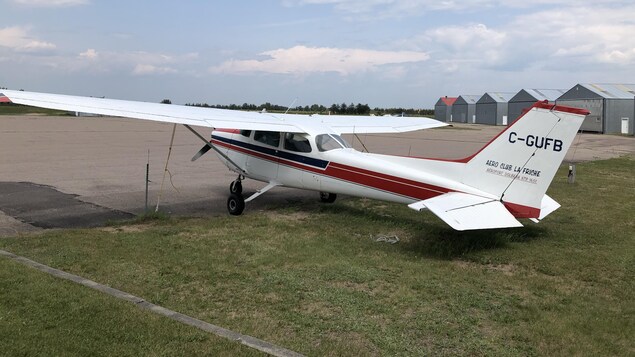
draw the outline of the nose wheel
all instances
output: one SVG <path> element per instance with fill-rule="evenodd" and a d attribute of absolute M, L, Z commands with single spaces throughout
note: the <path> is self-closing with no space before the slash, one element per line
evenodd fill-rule
<path fill-rule="evenodd" d="M 232 193 L 228 198 L 227 203 L 227 208 L 230 215 L 241 215 L 245 207 L 245 201 L 242 195 L 243 194 L 236 194 Z"/>

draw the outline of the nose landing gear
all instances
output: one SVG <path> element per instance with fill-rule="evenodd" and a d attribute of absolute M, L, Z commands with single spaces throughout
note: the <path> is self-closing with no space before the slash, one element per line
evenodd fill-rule
<path fill-rule="evenodd" d="M 230 193 L 235 194 L 242 194 L 242 185 L 241 181 L 242 179 L 241 177 L 243 176 L 239 176 L 239 178 L 231 183 L 230 186 Z"/>
<path fill-rule="evenodd" d="M 227 205 L 228 211 L 231 215 L 240 215 L 243 211 L 245 207 L 245 203 L 247 203 L 266 192 L 273 188 L 282 185 L 274 181 L 269 182 L 264 188 L 258 190 L 246 199 L 245 200 L 242 194 L 242 185 L 241 181 L 246 177 L 240 175 L 237 179 L 230 184 L 230 195 L 227 201 Z"/>

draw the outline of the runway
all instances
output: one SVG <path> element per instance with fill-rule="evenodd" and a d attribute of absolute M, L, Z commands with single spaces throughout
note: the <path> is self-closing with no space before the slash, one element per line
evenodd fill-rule
<path fill-rule="evenodd" d="M 143 213 L 145 209 L 145 178 L 146 162 L 150 162 L 149 205 L 152 210 L 157 202 L 173 125 L 140 120 L 94 117 L 5 116 L 0 116 L 0 183 L 0 235 L 10 235 L 42 228 L 59 227 L 92 226 L 101 224 L 106 220 L 130 217 Z M 207 217 L 226 213 L 225 203 L 229 184 L 236 177 L 211 152 L 193 163 L 189 160 L 203 146 L 202 142 L 183 127 L 177 127 L 174 143 L 168 167 L 171 178 L 166 180 L 160 208 L 164 212 L 175 215 Z M 423 157 L 460 158 L 473 154 L 504 128 L 492 126 L 456 124 L 454 128 L 444 128 L 394 135 L 363 135 L 359 138 L 370 152 Z M 591 134 L 580 134 L 567 154 L 566 160 L 581 161 L 609 158 L 627 154 L 635 154 L 635 139 L 631 137 Z M 249 204 L 246 211 L 263 209 L 269 205 L 283 205 L 288 201 L 317 200 L 317 193 L 277 187 Z M 247 195 L 265 184 L 246 179 L 243 186 Z M 347 139 L 358 150 L 364 149 L 357 138 L 347 135 Z M 195 128 L 202 135 L 209 138 L 209 128 Z M 38 199 L 48 194 L 58 198 Z M 10 193 L 19 188 L 23 194 Z M 12 207 L 20 206 L 19 212 Z"/>

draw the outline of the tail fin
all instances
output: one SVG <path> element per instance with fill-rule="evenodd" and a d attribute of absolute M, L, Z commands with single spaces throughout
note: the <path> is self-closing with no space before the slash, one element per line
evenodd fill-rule
<path fill-rule="evenodd" d="M 556 106 L 543 102 L 537 102 L 532 108 L 496 137 L 480 151 L 467 159 L 463 179 L 463 183 L 499 197 L 507 209 L 517 218 L 543 218 L 540 213 L 545 193 L 582 123 L 588 111 L 570 107 Z"/>

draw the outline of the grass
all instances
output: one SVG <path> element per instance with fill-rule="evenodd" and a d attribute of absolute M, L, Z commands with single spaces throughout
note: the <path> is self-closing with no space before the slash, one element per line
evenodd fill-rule
<path fill-rule="evenodd" d="M 60 231 L 0 240 L 0 248 L 131 293 L 173 310 L 310 355 L 634 355 L 635 315 L 634 293 L 635 259 L 635 177 L 635 159 L 627 157 L 577 165 L 577 184 L 567 184 L 565 167 L 560 171 L 548 193 L 564 206 L 538 225 L 528 222 L 526 228 L 461 233 L 451 230 L 430 213 L 417 213 L 402 206 L 360 199 L 343 200 L 331 205 L 299 201 L 260 212 L 248 212 L 242 217 L 215 217 L 211 219 L 148 219 L 99 229 Z M 244 354 L 235 345 L 221 342 L 82 288 L 0 260 L 0 350 L 23 355 L 36 350 L 80 354 L 110 354 L 113 349 L 124 354 L 158 354 L 169 340 L 167 354 Z M 97 307 L 99 313 L 75 324 L 73 319 L 60 319 L 69 307 L 78 314 Z M 374 240 L 378 235 L 397 235 L 401 240 L 396 245 Z M 73 331 L 73 340 L 63 342 L 65 350 L 54 349 L 67 330 Z M 129 332 L 137 343 L 120 341 Z M 156 331 L 141 334 L 139 326 Z"/>
<path fill-rule="evenodd" d="M 33 107 L 21 105 L 10 103 L 0 103 L 0 115 L 34 115 L 61 116 L 66 116 L 70 115 L 68 111 L 64 111 L 49 109 Z"/>
<path fill-rule="evenodd" d="M 0 291 L 0 356 L 30 356 L 40 355 L 57 356 L 80 355 L 116 355 L 120 356 L 157 355 L 258 355 L 252 350 L 174 321 L 168 320 L 135 307 L 131 304 L 118 300 L 70 282 L 57 279 L 7 259 L 0 259 L 0 280 L 2 284 Z"/>

